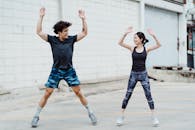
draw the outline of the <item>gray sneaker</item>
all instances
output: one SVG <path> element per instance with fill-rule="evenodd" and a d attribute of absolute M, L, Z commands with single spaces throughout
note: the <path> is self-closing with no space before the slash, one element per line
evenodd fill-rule
<path fill-rule="evenodd" d="M 39 117 L 38 116 L 34 116 L 32 120 L 31 125 L 34 129 L 35 128 L 38 126 Z"/>
<path fill-rule="evenodd" d="M 93 114 L 95 113 L 88 113 L 88 115 L 92 123 L 92 125 L 96 125 L 97 123 L 97 119 L 95 115 Z"/>
<path fill-rule="evenodd" d="M 123 125 L 124 121 L 124 116 L 122 116 L 118 118 L 116 122 L 116 125 L 119 126 Z"/>

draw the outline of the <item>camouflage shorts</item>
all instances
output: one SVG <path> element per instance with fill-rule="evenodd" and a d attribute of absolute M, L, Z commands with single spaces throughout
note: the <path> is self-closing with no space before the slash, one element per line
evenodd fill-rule
<path fill-rule="evenodd" d="M 58 88 L 58 87 L 60 80 L 64 79 L 70 87 L 76 86 L 80 85 L 80 82 L 77 76 L 74 68 L 70 68 L 67 70 L 63 70 L 56 68 L 53 67 L 51 71 L 50 75 L 46 84 L 45 85 L 46 87 L 51 88 Z"/>

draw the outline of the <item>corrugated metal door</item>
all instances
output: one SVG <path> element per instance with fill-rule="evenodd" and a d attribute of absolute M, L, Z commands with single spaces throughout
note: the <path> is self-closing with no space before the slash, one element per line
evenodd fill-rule
<path fill-rule="evenodd" d="M 150 54 L 149 55 L 147 61 L 147 66 L 152 67 L 150 66 L 158 65 L 173 66 L 178 65 L 178 52 L 177 48 L 178 36 L 178 15 L 177 13 L 161 9 L 148 6 L 146 6 L 145 17 L 145 28 L 152 28 L 156 34 L 162 45 L 163 46 L 159 49 L 154 51 Z M 150 41 L 147 46 L 149 46 L 155 43 L 155 41 L 148 35 L 146 35 Z"/>

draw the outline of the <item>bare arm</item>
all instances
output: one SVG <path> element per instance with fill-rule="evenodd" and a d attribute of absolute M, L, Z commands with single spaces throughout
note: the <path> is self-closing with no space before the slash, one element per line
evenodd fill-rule
<path fill-rule="evenodd" d="M 152 46 L 147 48 L 147 52 L 149 52 L 156 49 L 160 47 L 161 45 L 159 41 L 152 30 L 150 29 L 147 30 L 149 34 L 153 37 L 156 43 L 156 45 Z"/>
<path fill-rule="evenodd" d="M 39 35 L 43 40 L 48 41 L 48 35 L 42 32 L 42 24 L 43 18 L 45 14 L 45 8 L 41 8 L 40 11 L 40 16 L 38 20 L 36 32 L 38 36 Z"/>
<path fill-rule="evenodd" d="M 133 27 L 129 27 L 125 33 L 121 38 L 118 43 L 119 45 L 130 50 L 132 52 L 134 48 L 134 47 L 125 43 L 124 44 L 124 40 L 128 34 L 129 33 L 133 32 Z"/>
<path fill-rule="evenodd" d="M 79 17 L 81 18 L 82 22 L 82 31 L 78 34 L 77 35 L 77 41 L 79 41 L 84 38 L 87 34 L 88 32 L 86 20 L 85 13 L 83 10 L 79 10 Z"/>

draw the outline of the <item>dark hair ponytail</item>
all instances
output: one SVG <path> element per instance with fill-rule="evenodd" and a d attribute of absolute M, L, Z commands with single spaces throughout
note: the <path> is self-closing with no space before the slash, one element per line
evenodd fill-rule
<path fill-rule="evenodd" d="M 149 43 L 149 40 L 147 39 L 145 39 L 143 44 L 145 45 L 148 41 Z"/>
<path fill-rule="evenodd" d="M 147 39 L 146 38 L 144 34 L 145 33 L 140 32 L 137 32 L 136 34 L 141 40 L 142 38 L 142 44 L 144 45 L 148 42 L 150 41 Z"/>

